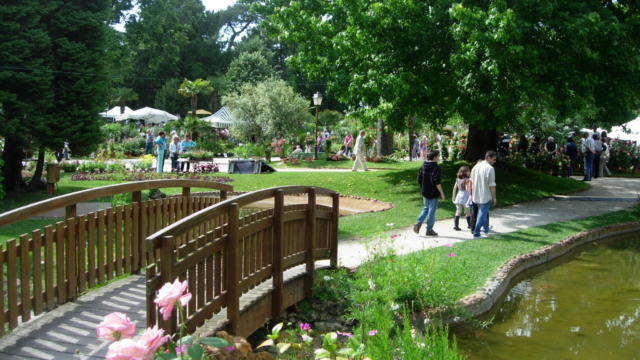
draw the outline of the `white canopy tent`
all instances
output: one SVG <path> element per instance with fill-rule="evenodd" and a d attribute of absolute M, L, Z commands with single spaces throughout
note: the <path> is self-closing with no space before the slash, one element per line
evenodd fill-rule
<path fill-rule="evenodd" d="M 212 127 L 222 129 L 228 129 L 233 125 L 234 121 L 230 112 L 226 107 L 223 107 L 215 113 L 207 117 L 201 119 L 209 123 Z"/>
<path fill-rule="evenodd" d="M 640 117 L 620 126 L 616 126 L 612 128 L 612 131 L 607 135 L 611 138 L 617 138 L 623 140 L 628 140 L 635 141 L 640 143 Z"/>
<path fill-rule="evenodd" d="M 155 125 L 160 124 L 164 124 L 171 120 L 177 120 L 178 117 L 169 113 L 165 111 L 148 107 L 145 107 L 134 111 L 127 115 L 126 118 L 131 119 L 144 120 L 146 124 L 151 124 Z"/>
<path fill-rule="evenodd" d="M 133 110 L 125 105 L 124 112 L 125 113 L 121 113 L 121 109 L 120 106 L 116 106 L 104 112 L 99 113 L 100 116 L 106 118 L 111 118 L 117 121 L 125 120 L 127 115 L 133 112 Z"/>

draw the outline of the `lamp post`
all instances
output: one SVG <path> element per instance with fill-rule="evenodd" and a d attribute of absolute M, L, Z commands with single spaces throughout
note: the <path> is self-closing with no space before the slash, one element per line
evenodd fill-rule
<path fill-rule="evenodd" d="M 313 102 L 316 109 L 315 131 L 314 136 L 314 140 L 315 144 L 314 149 L 314 160 L 318 160 L 317 152 L 318 154 L 318 120 L 319 116 L 318 115 L 318 111 L 323 99 L 322 95 L 320 92 L 316 92 L 313 96 Z"/>

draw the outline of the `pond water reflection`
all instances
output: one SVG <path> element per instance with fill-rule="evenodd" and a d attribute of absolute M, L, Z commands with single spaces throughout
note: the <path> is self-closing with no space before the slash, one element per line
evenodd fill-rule
<path fill-rule="evenodd" d="M 525 274 L 506 296 L 502 304 L 495 309 L 490 316 L 495 316 L 492 325 L 485 330 L 464 326 L 453 330 L 457 338 L 459 351 L 471 359 L 640 359 L 640 236 L 636 235 L 597 245 L 592 245 L 532 273 Z"/>

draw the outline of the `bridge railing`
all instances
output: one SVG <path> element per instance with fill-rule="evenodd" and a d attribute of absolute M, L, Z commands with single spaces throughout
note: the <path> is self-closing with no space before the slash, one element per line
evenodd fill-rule
<path fill-rule="evenodd" d="M 300 300 L 311 293 L 316 260 L 329 259 L 332 266 L 337 266 L 337 235 L 339 211 L 339 195 L 333 191 L 316 187 L 286 186 L 252 192 L 224 201 L 193 214 L 147 237 L 148 249 L 157 252 L 156 261 L 147 266 L 147 322 L 149 327 L 157 324 L 170 333 L 175 333 L 178 327 L 176 314 L 165 322 L 153 301 L 160 287 L 167 282 L 172 282 L 177 278 L 182 281 L 187 280 L 189 290 L 193 296 L 186 308 L 186 330 L 191 333 L 213 316 L 226 309 L 226 322 L 230 331 L 238 335 L 247 336 L 268 319 L 278 317 L 286 305 Z M 240 309 L 240 298 L 242 294 L 266 282 L 272 285 L 270 293 L 265 294 L 271 304 L 257 311 L 249 312 Z M 292 294 L 285 294 L 284 271 L 300 265 L 305 265 L 303 290 L 297 299 L 292 300 Z M 306 200 L 304 204 L 284 205 L 284 196 L 288 194 L 305 194 Z M 254 202 L 273 201 L 273 207 L 248 214 L 242 207 L 255 208 Z M 332 198 L 331 207 L 317 204 L 316 196 L 328 196 Z"/>
<path fill-rule="evenodd" d="M 228 191 L 232 191 L 231 185 L 199 180 L 178 180 L 173 179 L 134 182 L 105 186 L 67 194 L 42 201 L 0 214 L 0 228 L 58 208 L 65 208 L 65 220 L 57 223 L 7 241 L 4 247 L 0 246 L 0 337 L 7 329 L 13 329 L 33 316 L 73 300 L 82 292 L 126 273 L 137 273 L 149 263 L 154 261 L 152 253 L 147 253 L 144 240 L 149 235 L 193 213 L 226 199 Z M 124 206 L 77 215 L 77 204 L 122 193 L 131 193 L 133 202 Z M 181 187 L 182 196 L 154 200 L 142 201 L 142 190 Z M 191 188 L 217 189 L 220 195 L 191 196 Z"/>

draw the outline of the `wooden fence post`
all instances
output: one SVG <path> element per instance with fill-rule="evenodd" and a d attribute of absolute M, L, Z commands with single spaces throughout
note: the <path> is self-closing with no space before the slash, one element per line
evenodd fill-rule
<path fill-rule="evenodd" d="M 331 222 L 330 247 L 330 266 L 333 268 L 337 268 L 338 262 L 338 234 L 339 212 L 339 194 L 335 192 L 332 196 L 332 213 Z"/>
<path fill-rule="evenodd" d="M 175 265 L 174 246 L 174 240 L 173 236 L 165 236 L 161 239 L 160 256 L 160 268 L 162 281 L 160 286 L 163 286 L 165 283 L 174 281 L 173 269 Z M 158 318 L 162 328 L 164 328 L 167 334 L 175 334 L 177 330 L 177 310 L 174 309 L 171 317 L 168 321 Z M 154 294 L 147 293 L 147 301 L 153 301 L 156 295 L 154 290 Z M 151 289 L 147 288 L 148 292 Z"/>
<path fill-rule="evenodd" d="M 76 217 L 77 213 L 77 204 L 73 204 L 65 207 L 65 220 L 71 218 Z"/>
<path fill-rule="evenodd" d="M 314 280 L 315 260 L 314 252 L 316 241 L 316 193 L 315 188 L 310 188 L 308 194 L 308 209 L 306 222 L 305 243 L 305 247 L 306 253 L 305 257 L 306 263 L 306 274 L 304 282 L 304 291 L 305 297 L 310 297 L 312 293 L 312 289 Z"/>
<path fill-rule="evenodd" d="M 145 238 L 144 234 L 143 217 L 146 215 L 143 213 L 142 196 L 142 191 L 132 192 L 132 203 L 137 203 L 138 210 L 136 213 L 135 208 L 132 216 L 134 235 L 133 247 L 135 247 L 134 254 L 134 260 L 131 272 L 133 274 L 138 274 L 145 265 L 146 253 Z"/>
<path fill-rule="evenodd" d="M 283 220 L 284 200 L 284 194 L 283 190 L 279 189 L 275 191 L 274 205 L 273 226 L 272 273 L 273 281 L 272 304 L 272 319 L 276 319 L 280 316 L 283 309 L 283 261 L 282 256 L 283 228 L 284 224 Z"/>
<path fill-rule="evenodd" d="M 188 187 L 183 187 L 182 190 L 183 203 L 182 216 L 186 217 L 191 214 L 188 213 L 189 208 L 189 204 L 191 192 L 191 189 Z"/>
<path fill-rule="evenodd" d="M 220 200 L 222 201 L 226 200 L 228 195 L 227 196 L 227 191 L 225 190 L 220 190 Z"/>
<path fill-rule="evenodd" d="M 230 324 L 230 330 L 232 334 L 237 334 L 239 326 L 240 308 L 239 302 L 240 294 L 238 290 L 240 278 L 241 253 L 238 248 L 239 242 L 239 205 L 236 203 L 231 203 L 229 207 L 228 216 L 228 239 L 226 251 L 226 289 L 227 295 L 226 299 L 227 305 L 227 314 Z"/>

